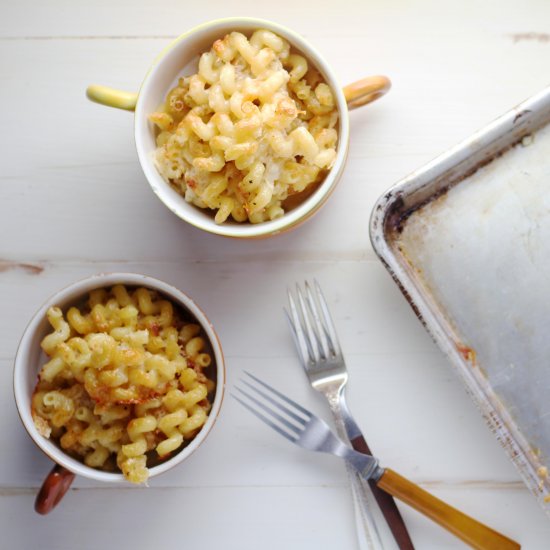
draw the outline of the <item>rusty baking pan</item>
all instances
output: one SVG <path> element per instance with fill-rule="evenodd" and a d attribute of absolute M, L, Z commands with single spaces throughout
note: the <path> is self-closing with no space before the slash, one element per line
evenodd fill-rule
<path fill-rule="evenodd" d="M 469 393 L 541 505 L 548 511 L 550 496 L 547 466 L 550 459 L 550 87 L 521 104 L 457 146 L 399 182 L 377 201 L 371 219 L 370 233 L 374 249 L 433 338 L 446 355 L 462 379 Z"/>

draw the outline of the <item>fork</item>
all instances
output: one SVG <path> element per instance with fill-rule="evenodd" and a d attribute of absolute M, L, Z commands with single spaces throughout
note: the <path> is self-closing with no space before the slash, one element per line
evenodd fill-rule
<path fill-rule="evenodd" d="M 314 292 L 309 283 L 305 282 L 305 297 L 300 287 L 296 284 L 297 305 L 290 290 L 288 294 L 290 313 L 285 310 L 298 351 L 300 360 L 312 387 L 326 397 L 333 415 L 338 436 L 357 450 L 364 453 L 372 454 L 349 410 L 345 397 L 345 390 L 348 380 L 348 373 L 330 312 L 319 284 L 315 278 L 313 284 Z M 413 544 L 399 510 L 393 498 L 370 481 L 368 484 L 382 512 L 400 550 L 414 550 Z M 363 505 L 363 518 L 367 526 L 367 532 L 376 540 L 371 545 L 381 547 L 380 537 L 369 509 L 369 493 L 367 484 L 350 466 L 346 466 L 355 502 Z"/>
<path fill-rule="evenodd" d="M 370 455 L 356 451 L 336 436 L 324 421 L 291 399 L 250 373 L 244 371 L 249 380 L 240 380 L 252 393 L 236 386 L 239 396 L 231 391 L 232 396 L 249 411 L 285 438 L 299 446 L 308 450 L 329 453 L 344 459 L 355 468 L 364 479 L 371 479 L 383 490 L 391 494 L 437 523 L 472 547 L 479 550 L 517 550 L 521 547 L 514 541 L 495 531 L 438 499 L 412 482 L 388 468 L 380 467 L 377 459 Z"/>

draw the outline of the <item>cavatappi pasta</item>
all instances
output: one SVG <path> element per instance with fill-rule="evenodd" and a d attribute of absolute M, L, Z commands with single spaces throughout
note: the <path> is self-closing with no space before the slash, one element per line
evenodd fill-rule
<path fill-rule="evenodd" d="M 210 408 L 209 396 L 215 384 L 202 371 L 210 366 L 212 359 L 206 348 L 206 340 L 199 325 L 185 321 L 171 302 L 155 292 L 145 288 L 128 289 L 121 284 L 111 288 L 91 291 L 83 308 L 72 307 L 64 313 L 57 307 L 48 308 L 47 317 L 53 329 L 40 343 L 49 358 L 39 373 L 39 380 L 32 398 L 32 414 L 36 427 L 43 436 L 53 438 L 63 450 L 91 467 L 111 471 L 120 470 L 129 481 L 136 483 L 146 482 L 149 474 L 147 467 L 169 457 L 193 438 L 206 421 Z"/>
<path fill-rule="evenodd" d="M 301 55 L 291 49 L 288 42 L 269 30 L 257 30 L 248 38 L 240 32 L 233 32 L 215 42 L 210 51 L 201 55 L 197 74 L 180 78 L 178 84 L 168 94 L 164 104 L 149 117 L 158 129 L 155 162 L 160 174 L 189 202 L 199 207 L 215 210 L 215 222 L 222 223 L 231 217 L 234 221 L 258 223 L 282 217 L 285 212 L 285 201 L 320 182 L 336 159 L 338 113 L 332 92 L 318 71 Z"/>

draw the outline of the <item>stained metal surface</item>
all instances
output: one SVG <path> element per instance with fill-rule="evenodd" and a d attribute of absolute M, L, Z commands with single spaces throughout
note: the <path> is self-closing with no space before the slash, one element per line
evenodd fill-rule
<path fill-rule="evenodd" d="M 376 203 L 371 220 L 371 240 L 377 253 L 430 333 L 458 371 L 470 394 L 542 506 L 549 512 L 550 488 L 546 467 L 550 467 L 550 87 L 517 107 L 451 150 L 398 183 Z"/>

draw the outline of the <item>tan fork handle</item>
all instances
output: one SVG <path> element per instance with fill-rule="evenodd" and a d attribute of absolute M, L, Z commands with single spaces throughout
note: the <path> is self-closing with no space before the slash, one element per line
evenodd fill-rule
<path fill-rule="evenodd" d="M 383 474 L 377 482 L 378 487 L 389 493 L 431 519 L 452 533 L 473 548 L 480 550 L 517 550 L 521 548 L 519 544 L 459 511 L 440 500 L 405 478 L 390 469 L 386 468 Z"/>
<path fill-rule="evenodd" d="M 381 97 L 391 89 L 391 82 L 386 76 L 370 76 L 348 85 L 343 88 L 344 95 L 350 110 L 357 108 L 373 101 Z"/>
<path fill-rule="evenodd" d="M 67 491 L 74 480 L 75 474 L 60 465 L 56 464 L 44 481 L 35 501 L 35 511 L 40 514 L 46 515 L 57 506 Z"/>

